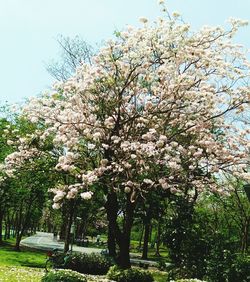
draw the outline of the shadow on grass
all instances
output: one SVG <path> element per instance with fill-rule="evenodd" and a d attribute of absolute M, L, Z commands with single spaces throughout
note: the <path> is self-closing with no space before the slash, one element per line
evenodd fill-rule
<path fill-rule="evenodd" d="M 41 251 L 24 247 L 21 248 L 21 251 L 15 251 L 13 242 L 9 242 L 7 241 L 0 245 L 0 267 L 1 265 L 12 266 L 21 266 L 37 268 L 44 268 L 45 263 L 46 259 L 46 253 L 43 251 Z"/>

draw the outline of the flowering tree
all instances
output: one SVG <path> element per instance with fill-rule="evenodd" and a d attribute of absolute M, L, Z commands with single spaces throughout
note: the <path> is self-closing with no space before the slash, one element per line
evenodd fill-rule
<path fill-rule="evenodd" d="M 5 228 L 5 239 L 10 235 L 10 226 L 12 222 L 12 227 L 15 231 L 16 240 L 15 249 L 20 251 L 20 241 L 27 230 L 36 227 L 44 205 L 48 189 L 51 185 L 55 185 L 59 177 L 58 175 L 52 173 L 45 175 L 53 169 L 56 164 L 51 152 L 46 154 L 48 144 L 44 143 L 43 147 L 31 148 L 31 143 L 36 143 L 36 125 L 32 124 L 26 120 L 16 115 L 11 114 L 8 109 L 1 109 L 2 118 L 0 120 L 0 130 L 1 134 L 0 143 L 0 230 L 1 235 L 3 227 L 3 221 Z M 15 170 L 12 169 L 14 164 Z M 2 238 L 0 237 L 0 243 Z"/>
<path fill-rule="evenodd" d="M 128 27 L 125 31 L 118 33 L 116 39 L 108 41 L 94 58 L 92 64 L 83 64 L 77 70 L 75 75 L 66 81 L 55 85 L 55 91 L 36 99 L 32 99 L 23 111 L 32 122 L 46 124 L 46 130 L 38 137 L 44 141 L 48 136 L 52 136 L 54 144 L 64 146 L 64 153 L 59 159 L 56 168 L 74 175 L 76 183 L 55 188 L 54 208 L 60 208 L 61 199 L 80 197 L 87 200 L 91 198 L 96 189 L 103 189 L 106 196 L 106 208 L 109 225 L 109 249 L 115 256 L 114 241 L 119 245 L 118 263 L 125 268 L 130 266 L 129 256 L 130 233 L 133 222 L 133 214 L 139 199 L 143 199 L 156 189 L 163 189 L 175 194 L 184 194 L 191 198 L 196 197 L 201 191 L 223 192 L 217 180 L 223 172 L 249 178 L 250 174 L 244 171 L 247 164 L 247 132 L 243 130 L 239 132 L 231 117 L 241 113 L 246 107 L 249 101 L 249 63 L 245 57 L 243 48 L 232 43 L 231 39 L 239 27 L 245 23 L 238 20 L 232 20 L 230 29 L 205 27 L 197 32 L 190 32 L 190 26 L 179 21 L 178 14 L 167 20 L 160 18 L 153 24 L 149 24 L 145 18 L 141 19 L 143 26 L 139 28 Z M 123 226 L 118 225 L 117 219 L 119 211 L 123 219 Z M 30 157 L 21 150 L 17 154 Z"/>

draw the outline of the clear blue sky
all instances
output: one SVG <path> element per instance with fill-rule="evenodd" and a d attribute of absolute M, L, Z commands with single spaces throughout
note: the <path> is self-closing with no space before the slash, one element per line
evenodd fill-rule
<path fill-rule="evenodd" d="M 150 19 L 154 19 L 161 14 L 156 0 L 0 0 L 0 33 L 1 37 L 0 52 L 0 101 L 7 101 L 14 103 L 23 101 L 24 97 L 35 96 L 52 84 L 53 80 L 45 70 L 45 63 L 58 56 L 59 48 L 55 38 L 60 34 L 67 36 L 81 35 L 91 45 L 111 37 L 114 30 L 123 28 L 126 24 L 133 25 L 138 25 L 138 18 L 144 16 Z M 226 20 L 230 17 L 241 18 L 250 21 L 250 0 L 166 0 L 169 11 L 177 11 L 181 13 L 185 21 L 190 23 L 194 30 L 203 25 L 224 25 Z M 250 49 L 250 27 L 244 27 L 237 38 L 238 42 Z"/>

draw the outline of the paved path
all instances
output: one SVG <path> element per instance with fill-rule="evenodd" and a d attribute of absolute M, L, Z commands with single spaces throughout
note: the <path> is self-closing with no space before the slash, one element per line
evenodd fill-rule
<path fill-rule="evenodd" d="M 38 232 L 34 235 L 26 238 L 22 240 L 20 245 L 23 246 L 41 250 L 52 250 L 56 248 L 59 250 L 63 251 L 64 247 L 64 243 L 60 242 L 55 239 L 54 238 L 52 233 Z M 101 253 L 102 250 L 97 248 L 89 247 L 82 247 L 74 245 L 73 246 L 73 251 L 75 252 L 88 253 L 88 254 L 93 253 Z M 148 260 L 141 260 L 143 259 L 136 258 L 137 254 L 131 254 L 131 263 L 138 264 L 143 264 L 156 267 L 158 264 L 157 262 Z"/>
<path fill-rule="evenodd" d="M 35 235 L 28 237 L 21 241 L 21 246 L 24 246 L 37 249 L 44 250 L 52 250 L 56 248 L 61 251 L 63 251 L 64 247 L 64 243 L 62 242 L 57 241 L 54 237 L 52 233 L 38 232 Z M 73 245 L 73 251 L 75 252 L 90 253 L 100 253 L 102 249 L 94 248 L 89 248 Z"/>

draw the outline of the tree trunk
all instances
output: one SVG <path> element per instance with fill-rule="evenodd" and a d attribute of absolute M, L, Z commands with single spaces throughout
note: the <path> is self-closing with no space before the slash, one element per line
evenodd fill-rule
<path fill-rule="evenodd" d="M 144 235 L 144 225 L 143 223 L 141 232 L 140 237 L 138 249 L 141 250 L 143 237 Z"/>
<path fill-rule="evenodd" d="M 10 239 L 11 231 L 11 221 L 9 213 L 7 213 L 6 224 L 7 222 L 7 230 L 6 239 Z"/>
<path fill-rule="evenodd" d="M 131 267 L 130 258 L 129 250 L 130 248 L 130 234 L 122 234 L 121 239 L 121 241 L 119 245 L 119 255 L 117 261 L 118 266 L 122 268 L 123 269 L 127 269 Z"/>
<path fill-rule="evenodd" d="M 4 240 L 7 240 L 8 230 L 8 226 L 6 218 L 5 219 L 5 229 Z M 0 228 L 1 228 L 1 227 L 0 226 Z"/>
<path fill-rule="evenodd" d="M 20 234 L 21 226 L 22 210 L 23 208 L 22 203 L 20 207 L 20 208 L 16 215 L 15 226 L 16 241 L 14 249 L 17 251 L 20 251 L 20 243 L 21 239 L 19 235 Z"/>
<path fill-rule="evenodd" d="M 53 226 L 49 218 L 47 221 L 47 232 L 50 233 L 53 231 L 54 231 L 53 228 Z"/>
<path fill-rule="evenodd" d="M 15 250 L 17 251 L 21 251 L 20 248 L 20 243 L 25 232 L 27 224 L 27 219 L 29 216 L 29 214 L 27 214 L 27 217 L 24 222 L 22 227 L 21 228 L 20 232 L 18 232 L 16 233 L 16 237 Z"/>
<path fill-rule="evenodd" d="M 246 219 L 243 226 L 242 227 L 242 231 L 241 246 L 241 250 L 243 253 L 247 251 L 248 249 L 248 240 L 249 230 L 250 218 L 246 218 Z"/>
<path fill-rule="evenodd" d="M 135 203 L 131 203 L 130 199 L 130 195 L 127 195 L 126 211 L 124 213 L 124 217 L 123 230 L 121 231 L 117 222 L 118 206 L 118 202 L 116 194 L 113 192 L 108 194 L 107 201 L 105 205 L 107 212 L 107 217 L 109 222 L 109 226 L 110 234 L 113 234 L 109 238 L 109 252 L 114 252 L 115 248 L 115 242 L 119 247 L 119 252 L 118 256 L 114 256 L 117 263 L 122 269 L 126 269 L 131 267 L 129 251 L 130 249 L 130 240 L 131 230 L 133 222 L 133 217 L 134 213 Z"/>
<path fill-rule="evenodd" d="M 60 240 L 63 240 L 64 241 L 66 236 L 67 224 L 68 219 L 67 216 L 67 210 L 65 206 L 66 205 L 63 205 L 61 210 L 62 212 L 62 223 L 60 227 L 60 233 L 59 231 Z"/>
<path fill-rule="evenodd" d="M 107 241 L 108 248 L 108 252 L 111 257 L 115 258 L 117 254 L 116 253 L 116 242 L 113 230 L 110 224 L 108 226 L 108 243 Z"/>
<path fill-rule="evenodd" d="M 67 221 L 66 217 L 63 217 L 63 222 L 61 226 L 60 225 L 60 230 L 59 234 L 60 240 L 63 240 L 64 241 L 66 236 L 66 232 L 67 224 L 66 220 Z"/>
<path fill-rule="evenodd" d="M 26 232 L 29 225 L 31 216 L 32 206 L 36 198 L 30 198 L 30 200 L 28 202 L 27 208 L 24 214 L 23 213 L 23 204 L 21 205 L 18 218 L 18 227 L 16 231 L 16 241 L 15 250 L 20 251 L 20 243 L 22 238 Z"/>
<path fill-rule="evenodd" d="M 161 236 L 160 237 L 161 233 L 161 221 L 159 218 L 157 229 L 157 236 L 156 249 L 155 256 L 159 257 L 161 256 L 160 254 L 160 250 Z"/>
<path fill-rule="evenodd" d="M 130 239 L 134 213 L 135 203 L 132 203 L 130 199 L 130 195 L 128 195 L 127 198 L 126 207 L 126 211 L 124 217 L 123 231 L 118 238 L 119 250 L 119 254 L 117 262 L 119 267 L 123 268 L 121 269 L 126 269 L 131 268 L 130 256 L 129 251 L 130 253 Z"/>
<path fill-rule="evenodd" d="M 150 204 L 146 212 L 146 215 L 144 221 L 144 239 L 143 248 L 142 259 L 148 259 L 148 245 L 151 232 L 152 231 L 151 226 L 152 211 L 152 207 L 151 204 Z"/>
<path fill-rule="evenodd" d="M 14 251 L 21 251 L 20 247 L 20 243 L 22 238 L 22 233 L 18 234 L 17 232 L 16 236 L 16 240 L 14 249 L 16 250 Z"/>
<path fill-rule="evenodd" d="M 150 221 L 150 227 L 149 234 L 149 238 L 148 242 L 152 244 L 152 236 L 153 226 Z M 150 220 L 151 220 L 151 219 L 150 218 Z"/>
<path fill-rule="evenodd" d="M 118 207 L 117 198 L 115 193 L 109 193 L 107 196 L 107 201 L 105 205 L 106 213 L 107 211 L 108 227 L 108 249 L 109 255 L 115 259 L 117 254 L 116 251 L 116 239 L 115 232 L 117 217 L 118 211 Z"/>
<path fill-rule="evenodd" d="M 144 237 L 143 248 L 142 259 L 148 259 L 148 245 L 150 233 L 150 221 L 146 221 L 145 226 Z"/>
<path fill-rule="evenodd" d="M 3 226 L 3 212 L 4 211 L 0 210 L 0 244 L 3 244 L 3 238 L 2 234 Z"/>
<path fill-rule="evenodd" d="M 73 234 L 70 233 L 72 232 L 70 232 L 73 221 L 74 209 L 74 203 L 72 202 L 71 201 L 69 209 L 69 213 L 67 223 L 66 231 L 65 235 L 64 250 L 65 253 L 69 251 L 69 249 L 70 243 L 74 243 L 72 242 L 73 240 Z"/>

